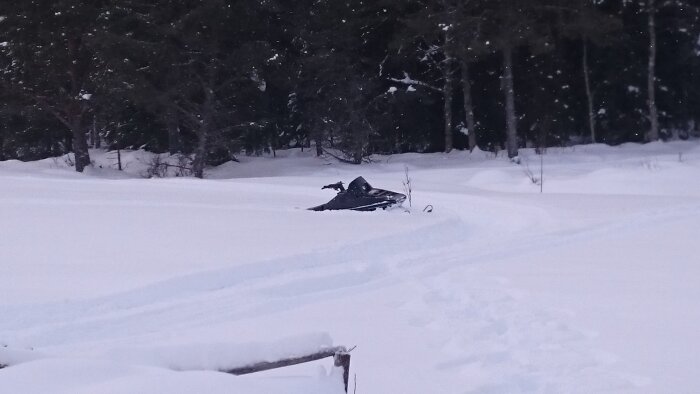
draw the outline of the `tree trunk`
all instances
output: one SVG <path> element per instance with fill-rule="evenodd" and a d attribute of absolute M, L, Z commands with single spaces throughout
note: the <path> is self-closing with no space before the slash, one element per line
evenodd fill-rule
<path fill-rule="evenodd" d="M 85 168 L 91 164 L 86 134 L 83 127 L 82 117 L 79 116 L 71 121 L 72 143 L 72 148 L 75 158 L 75 167 L 77 172 L 83 172 Z"/>
<path fill-rule="evenodd" d="M 321 157 L 324 153 L 323 148 L 323 140 L 325 139 L 325 135 L 323 127 L 325 127 L 321 121 L 315 121 L 310 123 L 309 124 L 309 134 L 307 140 L 310 149 L 311 147 L 311 141 L 313 140 L 315 152 L 317 157 Z M 301 144 L 303 153 L 304 144 Z"/>
<path fill-rule="evenodd" d="M 505 99 L 506 121 L 507 134 L 506 139 L 507 150 L 509 158 L 513 158 L 518 156 L 517 129 L 517 123 L 514 99 L 514 90 L 512 66 L 512 49 L 510 45 L 506 45 L 503 49 L 503 87 Z"/>
<path fill-rule="evenodd" d="M 316 156 L 319 157 L 323 155 L 323 148 L 321 138 L 322 138 L 321 135 L 317 135 L 315 139 L 315 144 Z"/>
<path fill-rule="evenodd" d="M 99 134 L 97 124 L 97 120 L 95 115 L 93 115 L 91 133 L 91 144 L 93 148 L 98 149 L 101 147 L 101 138 Z"/>
<path fill-rule="evenodd" d="M 197 145 L 194 152 L 194 159 L 192 164 L 194 176 L 201 179 L 203 178 L 205 162 L 206 162 L 207 144 L 207 132 L 205 128 L 207 126 L 204 125 L 198 130 L 197 135 Z"/>
<path fill-rule="evenodd" d="M 353 164 L 358 164 L 358 165 L 362 163 L 363 156 L 363 152 L 362 148 L 358 145 L 356 143 L 356 146 L 353 152 L 352 161 Z"/>
<path fill-rule="evenodd" d="M 5 129 L 5 125 L 0 122 L 0 161 L 2 161 L 6 160 L 5 153 L 4 154 Z"/>
<path fill-rule="evenodd" d="M 551 112 L 545 111 L 540 122 L 537 132 L 537 137 L 536 148 L 535 150 L 537 154 L 544 154 L 546 147 L 547 137 L 550 133 L 552 128 L 553 120 L 553 116 Z"/>
<path fill-rule="evenodd" d="M 465 116 L 465 124 L 467 128 L 468 138 L 468 145 L 470 152 L 477 146 L 476 136 L 476 126 L 474 118 L 473 107 L 471 93 L 471 83 L 469 79 L 469 72 L 468 63 L 463 57 L 461 64 L 461 80 L 463 95 L 463 101 Z"/>
<path fill-rule="evenodd" d="M 596 143 L 596 130 L 594 106 L 592 93 L 590 83 L 589 71 L 588 62 L 588 53 L 586 40 L 584 37 L 582 40 L 583 57 L 582 55 L 582 65 L 585 87 L 587 101 L 588 119 L 591 143 Z"/>
<path fill-rule="evenodd" d="M 448 74 L 446 77 L 443 94 L 444 96 L 444 125 L 445 147 L 444 149 L 445 153 L 449 153 L 453 148 L 453 138 L 452 133 L 453 129 L 452 122 L 452 100 L 453 88 L 451 78 Z"/>
<path fill-rule="evenodd" d="M 648 133 L 648 141 L 655 141 L 659 139 L 658 114 L 655 97 L 655 77 L 656 55 L 656 43 L 655 20 L 656 6 L 655 8 L 654 0 L 648 0 L 648 18 L 649 40 L 648 78 L 647 80 L 648 96 L 648 106 L 650 125 L 650 129 Z"/>
<path fill-rule="evenodd" d="M 204 86 L 205 100 L 204 104 L 202 106 L 202 120 L 201 124 L 197 129 L 197 145 L 194 152 L 193 168 L 194 176 L 201 179 L 204 177 L 204 169 L 207 158 L 209 133 L 212 126 L 212 119 L 214 108 L 214 95 L 212 89 L 208 86 Z"/>
<path fill-rule="evenodd" d="M 443 60 L 442 71 L 444 79 L 443 91 L 444 101 L 444 129 L 445 145 L 444 149 L 445 153 L 449 153 L 453 148 L 453 134 L 452 117 L 453 83 L 453 62 L 454 60 L 450 51 L 451 39 L 451 35 L 449 29 L 445 33 L 445 43 L 443 47 L 445 59 Z"/>
<path fill-rule="evenodd" d="M 166 119 L 165 119 L 168 136 L 168 150 L 171 155 L 173 155 L 181 152 L 181 140 L 180 135 L 179 120 L 177 111 L 173 107 L 169 107 L 166 111 Z"/>
<path fill-rule="evenodd" d="M 354 164 L 361 164 L 364 156 L 364 145 L 362 136 L 360 132 L 356 131 L 354 137 L 354 141 L 352 155 Z"/>
<path fill-rule="evenodd" d="M 83 83 L 87 78 L 85 69 L 82 69 L 79 65 L 82 55 L 83 41 L 83 37 L 78 35 L 67 38 L 68 50 L 72 61 L 68 71 L 70 78 L 70 100 L 66 107 L 65 124 L 70 128 L 72 136 L 72 146 L 75 157 L 75 167 L 77 172 L 83 172 L 86 167 L 91 164 L 88 147 L 84 115 L 86 112 L 86 102 L 75 102 L 76 98 L 81 94 Z"/>
<path fill-rule="evenodd" d="M 368 143 L 370 134 L 371 124 L 364 118 L 364 110 L 356 107 L 351 109 L 356 119 L 351 124 L 354 130 L 353 132 L 352 151 L 352 160 L 354 164 L 361 164 L 363 159 L 366 157 L 367 153 Z M 360 115 L 361 112 L 363 115 Z"/>

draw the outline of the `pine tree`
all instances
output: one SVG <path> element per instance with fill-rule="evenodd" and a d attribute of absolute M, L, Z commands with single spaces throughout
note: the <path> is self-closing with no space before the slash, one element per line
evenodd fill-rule
<path fill-rule="evenodd" d="M 4 66 L 3 81 L 6 86 L 31 101 L 31 105 L 48 113 L 70 131 L 76 171 L 81 172 L 90 164 L 86 132 L 93 107 L 93 100 L 95 81 L 98 70 L 104 66 L 93 50 L 94 41 L 101 33 L 108 17 L 102 12 L 106 1 L 83 2 L 72 0 L 50 1 L 34 0 L 23 2 L 16 2 L 9 6 L 5 18 L 0 25 L 7 40 L 2 52 Z"/>

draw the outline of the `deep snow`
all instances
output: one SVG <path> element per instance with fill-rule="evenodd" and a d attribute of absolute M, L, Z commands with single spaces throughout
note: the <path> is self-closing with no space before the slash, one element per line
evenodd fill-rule
<path fill-rule="evenodd" d="M 372 164 L 353 167 L 297 151 L 279 152 L 278 157 L 247 158 L 209 170 L 209 179 L 141 179 L 152 156 L 144 152 L 125 152 L 126 172 L 115 171 L 114 153 L 93 152 L 97 166 L 84 175 L 72 173 L 61 158 L 30 163 L 0 162 L 0 346 L 0 361 L 14 366 L 0 370 L 0 392 L 45 393 L 221 392 L 264 393 L 342 393 L 340 378 L 330 359 L 255 375 L 236 377 L 203 369 L 299 353 L 333 345 L 352 346 L 351 389 L 356 375 L 357 393 L 699 393 L 700 333 L 700 268 L 696 246 L 700 227 L 700 144 L 696 141 L 615 146 L 595 145 L 550 149 L 544 157 L 544 194 L 530 177 L 539 177 L 539 157 L 524 149 L 522 166 L 485 152 L 375 157 Z M 401 192 L 406 165 L 413 184 L 413 212 L 311 212 L 304 209 L 325 202 L 334 195 L 320 186 L 362 175 L 375 186 Z M 427 203 L 436 207 L 431 214 L 420 212 Z"/>

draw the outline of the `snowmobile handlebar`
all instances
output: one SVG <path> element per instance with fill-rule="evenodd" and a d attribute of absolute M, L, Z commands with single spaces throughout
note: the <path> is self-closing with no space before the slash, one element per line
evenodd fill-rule
<path fill-rule="evenodd" d="M 324 189 L 333 189 L 339 192 L 341 192 L 345 191 L 342 180 L 338 182 L 333 184 L 326 185 L 322 187 L 322 191 Z"/>

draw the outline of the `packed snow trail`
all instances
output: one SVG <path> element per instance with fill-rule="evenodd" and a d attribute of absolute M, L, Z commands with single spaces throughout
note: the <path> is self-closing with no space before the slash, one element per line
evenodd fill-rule
<path fill-rule="evenodd" d="M 46 367 L 96 370 L 114 369 L 130 377 L 118 384 L 110 384 L 111 375 L 92 381 L 58 379 L 60 386 L 128 393 L 161 380 L 183 392 L 198 392 L 214 374 L 184 376 L 147 368 L 168 368 L 167 361 L 145 357 L 157 350 L 186 357 L 192 347 L 206 348 L 215 359 L 236 343 L 266 342 L 311 332 L 329 332 L 335 344 L 356 345 L 351 367 L 362 393 L 600 393 L 699 392 L 700 386 L 692 367 L 700 362 L 694 333 L 700 319 L 691 302 L 700 296 L 696 280 L 700 273 L 692 253 L 694 238 L 700 231 L 700 154 L 696 144 L 686 144 L 686 163 L 676 163 L 659 151 L 646 188 L 622 190 L 617 179 L 651 170 L 634 157 L 601 151 L 602 163 L 580 156 L 581 164 L 550 164 L 551 188 L 560 193 L 534 194 L 519 167 L 491 162 L 429 162 L 413 162 L 414 207 L 433 204 L 436 212 L 310 212 L 302 209 L 324 201 L 319 185 L 354 177 L 357 167 L 326 167 L 314 172 L 299 165 L 290 171 L 310 175 L 213 181 L 173 180 L 107 180 L 66 175 L 66 179 L 13 169 L 0 172 L 0 215 L 8 225 L 0 229 L 3 301 L 0 305 L 0 342 L 14 348 L 24 348 L 61 358 L 66 368 L 40 360 L 0 371 L 0 392 L 22 385 L 41 391 L 51 386 Z M 266 376 L 318 376 L 314 365 L 264 373 L 256 390 L 255 378 L 221 382 L 221 388 L 246 383 L 245 392 L 289 392 L 289 386 L 270 387 Z M 403 164 L 362 167 L 373 184 L 399 191 Z M 311 379 L 317 383 L 300 382 L 300 392 L 324 392 L 328 381 Z M 581 186 L 603 184 L 613 178 L 607 190 Z M 75 256 L 77 244 L 85 253 Z"/>

